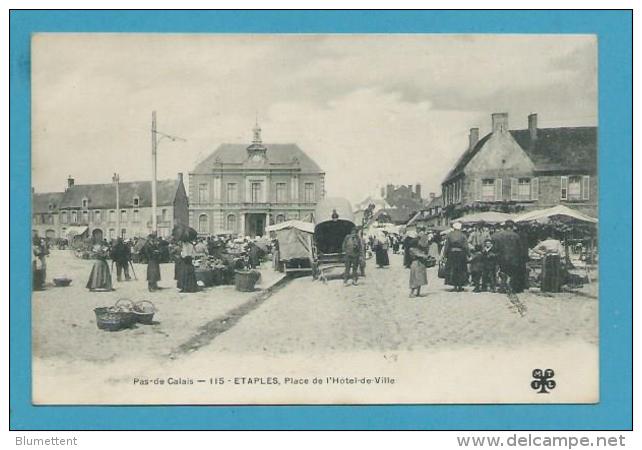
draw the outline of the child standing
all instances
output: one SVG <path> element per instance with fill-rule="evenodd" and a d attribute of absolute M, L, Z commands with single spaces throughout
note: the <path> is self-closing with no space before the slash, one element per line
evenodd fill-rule
<path fill-rule="evenodd" d="M 474 292 L 476 293 L 481 292 L 481 281 L 483 270 L 483 260 L 482 249 L 481 245 L 476 245 L 473 250 L 470 257 L 470 268 L 472 283 L 474 287 L 473 293 Z"/>
<path fill-rule="evenodd" d="M 496 288 L 497 257 L 497 255 L 493 247 L 492 239 L 485 239 L 482 251 L 482 262 L 483 266 L 482 279 L 482 291 L 490 290 L 491 292 L 495 292 Z"/>

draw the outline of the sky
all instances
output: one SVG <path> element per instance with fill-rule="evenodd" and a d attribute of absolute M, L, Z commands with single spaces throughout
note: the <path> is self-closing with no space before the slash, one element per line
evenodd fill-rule
<path fill-rule="evenodd" d="M 158 149 L 158 178 L 176 178 L 178 171 L 187 174 L 222 143 L 250 143 L 257 115 L 265 143 L 295 143 L 325 170 L 327 195 L 345 197 L 355 203 L 378 193 L 381 185 L 421 183 L 423 194 L 441 191 L 441 181 L 467 146 L 469 129 L 478 126 L 482 137 L 489 131 L 492 112 L 508 112 L 510 129 L 526 129 L 528 113 L 537 113 L 540 127 L 581 126 L 597 125 L 597 41 L 592 35 L 325 35 L 51 34 L 35 34 L 32 41 L 32 184 L 37 192 L 63 191 L 69 174 L 79 183 L 107 183 L 116 171 L 122 181 L 151 179 L 151 111 L 157 111 L 158 130 L 186 141 L 161 140 Z"/>

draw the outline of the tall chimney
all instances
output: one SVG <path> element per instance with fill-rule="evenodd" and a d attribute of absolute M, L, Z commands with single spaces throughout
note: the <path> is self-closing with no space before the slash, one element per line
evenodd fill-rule
<path fill-rule="evenodd" d="M 528 116 L 528 125 L 530 136 L 531 141 L 533 141 L 537 139 L 537 113 L 533 113 Z"/>
<path fill-rule="evenodd" d="M 417 183 L 415 187 L 415 191 L 418 197 L 421 198 L 421 184 L 419 183 Z"/>
<path fill-rule="evenodd" d="M 493 133 L 502 132 L 508 132 L 508 113 L 494 113 L 491 115 L 492 121 L 492 129 Z"/>
<path fill-rule="evenodd" d="M 178 180 L 181 184 L 183 181 L 183 174 L 184 173 L 180 172 L 178 174 Z"/>
<path fill-rule="evenodd" d="M 475 146 L 479 140 L 479 128 L 471 128 L 469 134 L 469 150 L 472 150 Z"/>
<path fill-rule="evenodd" d="M 69 175 L 67 181 L 67 187 L 70 188 L 74 186 L 74 178 L 71 177 L 71 175 Z"/>

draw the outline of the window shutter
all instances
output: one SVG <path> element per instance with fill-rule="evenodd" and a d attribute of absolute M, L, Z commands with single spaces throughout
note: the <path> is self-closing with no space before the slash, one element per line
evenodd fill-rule
<path fill-rule="evenodd" d="M 536 176 L 531 179 L 531 200 L 538 200 L 539 198 L 539 180 Z"/>
<path fill-rule="evenodd" d="M 582 179 L 582 199 L 585 200 L 589 200 L 590 196 L 590 176 L 583 176 Z"/>
<path fill-rule="evenodd" d="M 567 200 L 568 196 L 568 177 L 566 176 L 562 176 L 561 178 L 560 191 L 560 199 L 563 200 Z"/>
<path fill-rule="evenodd" d="M 510 181 L 511 182 L 510 187 L 510 199 L 513 200 L 518 200 L 519 196 L 518 195 L 518 179 L 516 178 L 511 178 Z"/>
<path fill-rule="evenodd" d="M 502 201 L 503 197 L 502 179 L 498 177 L 495 181 L 495 200 L 498 201 Z"/>
<path fill-rule="evenodd" d="M 474 184 L 475 198 L 474 196 L 475 201 L 481 201 L 482 181 L 481 179 L 476 179 L 474 180 Z"/>

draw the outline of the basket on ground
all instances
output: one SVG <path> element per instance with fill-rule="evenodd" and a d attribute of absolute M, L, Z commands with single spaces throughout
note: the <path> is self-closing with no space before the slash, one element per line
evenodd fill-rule
<path fill-rule="evenodd" d="M 157 310 L 154 304 L 150 301 L 146 300 L 144 300 L 134 303 L 132 310 L 133 313 L 137 322 L 143 324 L 152 324 L 154 315 Z"/>
<path fill-rule="evenodd" d="M 259 280 L 260 276 L 260 272 L 253 270 L 235 270 L 235 284 L 236 290 L 243 292 L 251 292 L 255 290 L 255 283 Z"/>
<path fill-rule="evenodd" d="M 111 307 L 99 307 L 94 309 L 96 319 L 97 327 L 102 330 L 109 331 L 118 331 L 126 328 L 130 328 L 135 322 L 134 312 L 129 311 L 125 311 L 113 306 Z"/>
<path fill-rule="evenodd" d="M 58 277 L 53 279 L 54 285 L 57 287 L 67 287 L 71 284 L 72 280 L 68 278 L 64 277 Z"/>

